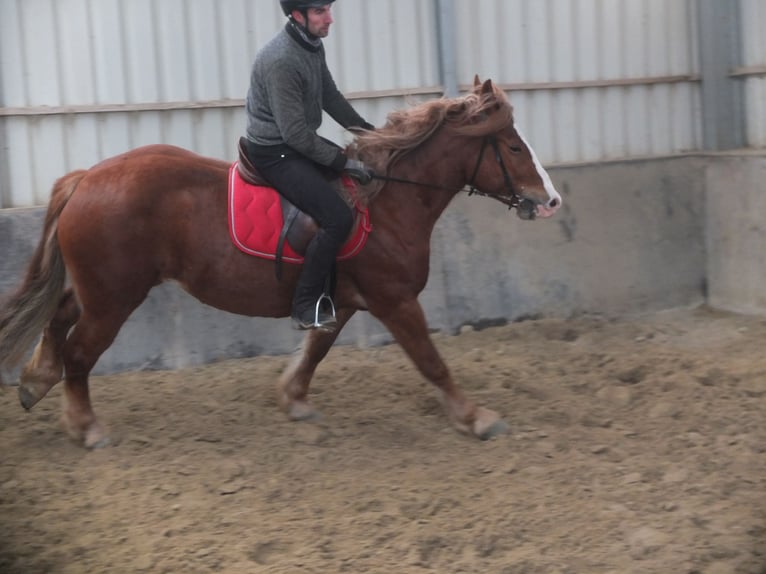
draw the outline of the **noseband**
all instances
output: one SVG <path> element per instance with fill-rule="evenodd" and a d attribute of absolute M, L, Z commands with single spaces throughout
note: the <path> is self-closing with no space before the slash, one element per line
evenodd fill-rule
<path fill-rule="evenodd" d="M 469 195 L 475 195 L 487 197 L 494 199 L 508 206 L 509 209 L 518 208 L 523 200 L 516 191 L 509 173 L 502 158 L 496 136 L 494 135 L 488 135 L 483 138 L 480 152 L 469 183 L 467 191 Z M 488 143 L 494 150 L 496 160 L 501 169 L 507 193 L 506 195 L 495 195 L 480 191 L 475 185 L 475 181 L 482 163 Z M 434 189 L 439 189 L 449 191 L 454 191 L 443 186 L 399 178 L 375 174 L 371 177 L 376 180 L 417 185 Z"/>

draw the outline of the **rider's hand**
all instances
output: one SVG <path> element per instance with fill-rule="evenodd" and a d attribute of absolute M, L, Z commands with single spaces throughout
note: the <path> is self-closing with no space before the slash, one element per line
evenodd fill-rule
<path fill-rule="evenodd" d="M 349 158 L 346 162 L 344 170 L 348 174 L 362 185 L 370 184 L 375 174 L 373 170 L 364 164 L 362 161 Z"/>

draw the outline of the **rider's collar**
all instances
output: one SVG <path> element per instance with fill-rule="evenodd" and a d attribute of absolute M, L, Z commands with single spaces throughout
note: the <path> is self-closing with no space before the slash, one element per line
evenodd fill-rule
<path fill-rule="evenodd" d="M 311 34 L 297 23 L 291 19 L 286 23 L 286 30 L 290 36 L 300 44 L 305 49 L 312 52 L 318 52 L 322 45 L 321 39 Z"/>

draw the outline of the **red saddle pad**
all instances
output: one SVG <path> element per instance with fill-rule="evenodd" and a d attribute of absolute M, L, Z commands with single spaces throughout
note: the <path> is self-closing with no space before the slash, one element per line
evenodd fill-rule
<path fill-rule="evenodd" d="M 279 194 L 274 188 L 249 184 L 240 177 L 236 161 L 229 169 L 228 214 L 230 235 L 234 244 L 244 253 L 272 260 L 276 259 L 277 245 L 283 225 L 283 218 Z M 372 227 L 370 223 L 368 210 L 357 205 L 356 209 L 357 213 L 355 225 L 350 237 L 342 247 L 338 255 L 338 260 L 348 259 L 359 253 L 364 246 Z M 294 251 L 286 241 L 282 253 L 282 260 L 291 263 L 302 263 L 304 257 Z M 352 180 L 344 175 L 343 184 L 353 192 L 356 188 Z"/>

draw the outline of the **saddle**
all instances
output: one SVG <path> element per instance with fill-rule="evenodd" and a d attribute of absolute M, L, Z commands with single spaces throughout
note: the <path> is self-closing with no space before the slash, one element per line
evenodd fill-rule
<path fill-rule="evenodd" d="M 273 257 L 250 251 L 250 253 L 269 257 L 275 260 L 277 279 L 281 279 L 283 259 L 293 263 L 300 263 L 304 255 L 310 242 L 320 228 L 311 216 L 303 212 L 280 194 L 278 193 L 282 224 Z M 367 235 L 371 230 L 368 210 L 360 206 L 353 195 L 355 188 L 354 182 L 345 176 L 342 183 L 351 194 L 357 216 L 349 237 L 351 241 L 347 241 L 339 255 L 339 259 L 349 258 L 357 253 L 365 243 Z M 236 172 L 245 183 L 262 188 L 273 188 L 258 171 L 248 158 L 245 146 L 245 138 L 240 138 L 238 145 L 238 162 L 236 162 Z M 285 257 L 286 246 L 289 255 Z"/>

